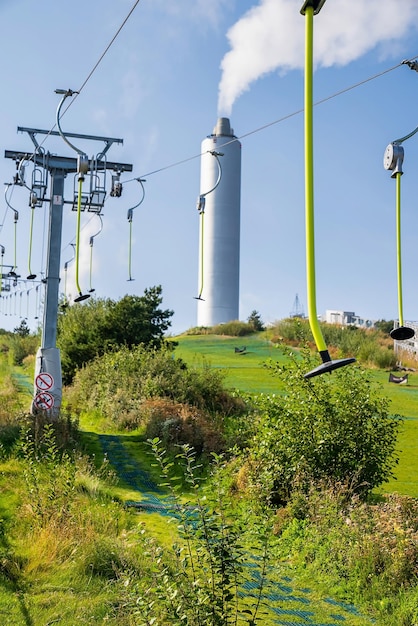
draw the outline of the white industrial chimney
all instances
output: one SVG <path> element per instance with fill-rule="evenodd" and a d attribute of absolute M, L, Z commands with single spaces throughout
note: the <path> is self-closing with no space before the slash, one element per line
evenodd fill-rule
<path fill-rule="evenodd" d="M 239 319 L 239 272 L 240 250 L 240 197 L 241 175 L 241 145 L 234 135 L 228 118 L 219 118 L 212 134 L 202 141 L 200 194 L 204 197 L 204 219 L 200 239 L 199 264 L 199 294 L 197 314 L 197 326 L 210 326 L 229 321 Z M 220 166 L 220 180 L 217 186 Z"/>

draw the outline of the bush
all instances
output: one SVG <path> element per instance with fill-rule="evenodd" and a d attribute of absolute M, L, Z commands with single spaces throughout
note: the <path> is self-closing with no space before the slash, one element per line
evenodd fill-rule
<path fill-rule="evenodd" d="M 162 399 L 144 401 L 141 411 L 142 421 L 145 425 L 145 433 L 147 438 L 151 439 L 158 438 L 166 448 L 171 449 L 175 446 L 186 444 L 190 445 L 199 455 L 205 452 L 221 452 L 225 446 L 222 434 L 223 428 L 220 418 L 213 417 L 207 412 L 193 408 L 186 404 L 181 404 Z"/>
<path fill-rule="evenodd" d="M 254 333 L 255 331 L 254 327 L 252 323 L 244 322 L 238 320 L 234 320 L 229 322 L 216 325 L 212 327 L 212 334 L 222 335 L 229 336 L 244 336 L 249 335 Z"/>
<path fill-rule="evenodd" d="M 170 495 L 167 501 L 171 506 L 178 533 L 178 539 L 171 549 L 160 550 L 159 561 L 160 574 L 147 594 L 140 594 L 136 601 L 142 620 L 145 615 L 149 618 L 147 624 L 159 624 L 157 612 L 163 607 L 166 621 L 160 623 L 174 625 L 213 626 L 240 624 L 252 625 L 265 623 L 262 606 L 262 597 L 270 591 L 266 578 L 270 558 L 269 530 L 271 522 L 269 513 L 259 511 L 257 517 L 248 510 L 244 516 L 237 515 L 222 481 L 218 480 L 219 471 L 223 463 L 222 457 L 213 454 L 212 465 L 213 493 L 202 490 L 200 466 L 196 461 L 195 452 L 188 446 L 183 446 L 178 458 L 183 466 L 182 477 L 194 495 L 191 502 L 184 503 L 179 486 L 180 476 L 172 476 L 172 463 L 157 438 L 150 442 L 166 486 Z M 251 557 L 248 546 L 257 556 Z M 252 592 L 243 594 L 243 588 Z"/>
<path fill-rule="evenodd" d="M 329 375 L 306 380 L 303 375 L 314 365 L 307 349 L 303 353 L 303 358 L 294 357 L 289 353 L 290 363 L 285 365 L 276 363 L 269 365 L 282 379 L 285 391 L 283 396 L 257 395 L 252 402 L 258 417 L 257 430 L 247 464 L 253 487 L 262 483 L 273 502 L 282 503 L 288 500 L 296 485 L 307 487 L 313 483 L 324 480 L 350 484 L 353 491 L 365 497 L 371 490 L 393 476 L 392 469 L 397 460 L 395 452 L 396 440 L 400 423 L 398 418 L 390 416 L 388 410 L 389 401 L 379 396 L 376 385 L 372 383 L 366 372 L 355 366 L 342 368 Z"/>
<path fill-rule="evenodd" d="M 220 414 L 225 415 L 238 414 L 244 410 L 244 403 L 223 388 L 223 374 L 218 370 L 212 370 L 207 366 L 196 369 L 188 368 L 182 360 L 174 358 L 173 354 L 166 346 L 159 349 L 147 349 L 142 346 L 138 346 L 131 349 L 123 348 L 117 352 L 109 353 L 97 359 L 78 372 L 69 395 L 69 403 L 74 406 L 83 406 L 88 409 L 98 410 L 107 418 L 120 427 L 137 427 L 148 420 L 144 402 L 158 398 L 164 399 L 168 405 L 180 404 L 195 408 L 198 415 Z"/>
<path fill-rule="evenodd" d="M 211 335 L 234 336 L 244 336 L 252 334 L 258 330 L 263 330 L 255 327 L 253 320 L 247 322 L 243 322 L 238 320 L 228 322 L 219 324 L 212 327 L 205 327 L 203 326 L 190 328 L 185 334 L 193 336 L 194 335 Z"/>
<path fill-rule="evenodd" d="M 22 336 L 17 334 L 10 337 L 8 356 L 10 365 L 16 365 L 21 366 L 26 357 L 30 356 L 35 354 L 39 346 L 39 337 L 32 335 Z"/>

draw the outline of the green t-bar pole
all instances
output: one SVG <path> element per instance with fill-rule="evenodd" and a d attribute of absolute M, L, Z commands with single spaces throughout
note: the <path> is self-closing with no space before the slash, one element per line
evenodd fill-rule
<path fill-rule="evenodd" d="M 316 304 L 315 263 L 314 218 L 314 179 L 313 156 L 313 18 L 321 9 L 326 0 L 306 0 L 300 12 L 305 16 L 305 82 L 304 113 L 305 165 L 305 200 L 306 256 L 307 291 L 309 321 L 311 330 L 322 361 L 321 365 L 306 373 L 303 377 L 310 378 L 337 369 L 355 361 L 354 357 L 336 360 L 332 360 L 328 351 L 318 320 Z"/>
<path fill-rule="evenodd" d="M 318 320 L 316 302 L 315 253 L 314 206 L 314 178 L 313 155 L 313 27 L 314 3 L 307 3 L 305 10 L 305 70 L 304 93 L 304 116 L 305 128 L 304 132 L 305 146 L 305 213 L 306 247 L 307 294 L 309 323 L 314 337 L 315 343 L 323 361 L 330 361 L 329 355 Z"/>
<path fill-rule="evenodd" d="M 79 282 L 79 266 L 80 244 L 81 218 L 81 203 L 82 191 L 83 177 L 79 175 L 78 182 L 77 212 L 76 238 L 75 267 L 75 277 L 76 287 L 80 297 L 82 294 L 81 288 Z"/>
<path fill-rule="evenodd" d="M 398 304 L 399 326 L 404 326 L 403 313 L 403 305 L 402 282 L 402 267 L 401 244 L 401 180 L 402 172 L 396 172 L 396 230 L 397 252 L 397 275 L 398 297 Z"/>

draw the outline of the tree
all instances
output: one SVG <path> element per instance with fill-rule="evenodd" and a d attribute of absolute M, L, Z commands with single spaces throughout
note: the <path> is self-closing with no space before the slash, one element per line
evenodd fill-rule
<path fill-rule="evenodd" d="M 389 399 L 380 396 L 375 385 L 366 372 L 355 366 L 345 367 L 329 375 L 318 376 L 314 381 L 307 381 L 302 375 L 314 366 L 309 351 L 305 348 L 301 359 L 299 354 L 286 364 L 271 364 L 272 369 L 280 376 L 285 388 L 284 394 L 270 396 L 261 394 L 253 400 L 259 422 L 248 464 L 255 483 L 264 485 L 264 492 L 274 503 L 286 503 L 295 487 L 307 488 L 311 485 L 322 482 L 346 484 L 358 494 L 365 496 L 373 489 L 393 476 L 392 469 L 397 461 L 395 449 L 400 422 L 398 417 L 389 415 Z"/>
<path fill-rule="evenodd" d="M 394 327 L 394 321 L 392 320 L 387 321 L 383 319 L 379 320 L 374 324 L 375 328 L 381 331 L 386 334 L 389 334 L 390 332 Z"/>
<path fill-rule="evenodd" d="M 22 319 L 20 325 L 15 328 L 14 328 L 13 332 L 20 337 L 27 337 L 30 333 L 30 329 L 28 326 L 26 319 Z"/>
<path fill-rule="evenodd" d="M 163 341 L 165 331 L 170 327 L 173 311 L 162 309 L 162 286 L 155 286 L 145 290 L 143 296 L 126 296 L 117 302 L 110 299 L 90 299 L 84 304 L 64 308 L 59 316 L 57 344 L 61 351 L 61 358 L 64 384 L 70 383 L 77 369 L 98 356 L 102 355 L 109 350 L 122 346 L 130 347 L 141 344 L 150 346 L 159 347 Z"/>
<path fill-rule="evenodd" d="M 265 330 L 264 324 L 259 313 L 255 310 L 253 310 L 247 320 L 248 323 L 253 326 L 254 330 L 258 332 L 261 331 Z"/>

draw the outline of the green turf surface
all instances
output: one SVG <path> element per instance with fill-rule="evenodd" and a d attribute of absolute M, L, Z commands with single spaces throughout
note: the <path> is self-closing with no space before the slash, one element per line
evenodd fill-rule
<path fill-rule="evenodd" d="M 188 364 L 199 366 L 206 363 L 215 368 L 225 370 L 225 383 L 227 387 L 238 389 L 242 391 L 272 393 L 277 392 L 281 382 L 263 364 L 270 359 L 274 361 L 284 361 L 285 358 L 280 350 L 264 338 L 262 334 L 258 335 L 243 337 L 228 337 L 212 335 L 190 336 L 184 335 L 174 339 L 179 342 L 175 350 L 175 355 L 183 359 Z M 245 352 L 236 353 L 235 348 L 242 349 L 246 348 Z"/>

